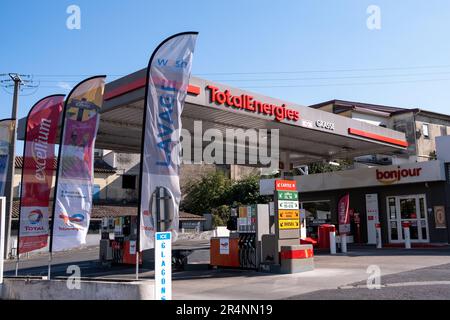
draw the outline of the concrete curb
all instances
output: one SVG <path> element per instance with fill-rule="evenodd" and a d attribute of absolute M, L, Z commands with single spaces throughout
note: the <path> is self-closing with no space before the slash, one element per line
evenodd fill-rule
<path fill-rule="evenodd" d="M 0 296 L 2 300 L 154 300 L 154 281 L 152 280 L 125 282 L 118 282 L 99 280 L 80 280 L 80 290 L 76 289 L 69 289 L 67 283 L 71 284 L 74 280 L 59 280 L 25 279 L 5 278 L 2 287 Z"/>

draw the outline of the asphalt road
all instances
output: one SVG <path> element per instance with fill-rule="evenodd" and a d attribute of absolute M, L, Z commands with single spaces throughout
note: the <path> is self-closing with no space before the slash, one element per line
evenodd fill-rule
<path fill-rule="evenodd" d="M 216 299 L 234 300 L 249 299 L 317 299 L 321 300 L 344 299 L 360 300 L 365 299 L 399 300 L 406 299 L 450 299 L 450 248 L 432 249 L 391 249 L 351 248 L 347 255 L 335 255 L 319 254 L 315 256 L 315 270 L 306 273 L 284 275 L 260 273 L 255 271 L 220 269 L 204 269 L 193 271 L 178 271 L 173 273 L 173 299 L 211 300 Z M 80 266 L 82 277 L 128 280 L 134 279 L 135 266 L 115 266 L 107 269 L 98 264 L 98 247 L 93 247 L 75 251 L 54 254 L 52 273 L 52 277 L 64 277 L 68 266 L 74 264 Z M 20 275 L 47 275 L 47 255 L 42 254 L 21 262 Z M 190 257 L 190 263 L 206 263 L 208 259 L 207 241 L 188 242 L 174 246 L 183 249 L 193 246 L 199 249 L 196 254 Z M 374 266 L 381 271 L 380 289 L 367 289 L 368 268 Z M 14 275 L 15 261 L 10 261 L 5 264 L 6 275 Z M 152 279 L 154 270 L 143 268 L 140 274 L 141 278 Z"/>
<path fill-rule="evenodd" d="M 102 266 L 99 262 L 99 246 L 94 246 L 62 252 L 53 253 L 51 268 L 51 277 L 68 277 L 67 271 L 69 266 L 76 265 L 81 269 L 81 277 L 96 278 L 106 278 L 122 280 L 128 280 L 135 279 L 135 265 L 124 265 Z M 19 276 L 47 276 L 48 272 L 48 253 L 38 253 L 27 259 L 22 258 L 19 263 Z M 173 250 L 184 250 L 195 249 L 194 253 L 189 256 L 188 263 L 209 263 L 209 240 L 184 240 L 174 243 Z M 15 276 L 16 261 L 9 260 L 5 262 L 5 276 Z M 144 267 L 140 269 L 140 277 L 144 279 L 149 278 L 153 278 L 153 269 Z"/>

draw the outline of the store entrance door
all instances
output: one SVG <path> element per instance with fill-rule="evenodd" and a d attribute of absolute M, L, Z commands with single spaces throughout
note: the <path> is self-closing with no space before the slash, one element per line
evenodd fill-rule
<path fill-rule="evenodd" d="M 402 225 L 403 222 L 410 222 L 411 225 L 410 230 L 411 242 L 421 243 L 422 242 L 429 242 L 429 234 L 426 210 L 427 209 L 425 195 L 408 195 L 406 196 L 391 196 L 387 197 L 387 209 L 389 221 L 389 241 L 392 243 L 400 243 L 404 242 L 404 237 Z"/>

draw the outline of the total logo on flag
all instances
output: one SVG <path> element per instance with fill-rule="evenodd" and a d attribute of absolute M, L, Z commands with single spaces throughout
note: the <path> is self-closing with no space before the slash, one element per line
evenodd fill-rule
<path fill-rule="evenodd" d="M 32 210 L 28 215 L 28 219 L 30 223 L 30 224 L 34 225 L 38 224 L 42 221 L 43 217 L 43 213 L 38 209 L 34 210 Z"/>

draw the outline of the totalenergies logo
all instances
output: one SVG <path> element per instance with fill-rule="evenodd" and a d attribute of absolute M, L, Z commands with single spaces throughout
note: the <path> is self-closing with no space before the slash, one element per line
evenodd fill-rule
<path fill-rule="evenodd" d="M 35 225 L 40 223 L 43 217 L 43 213 L 38 209 L 34 210 L 32 210 L 28 215 L 28 219 L 30 223 L 30 224 Z"/>
<path fill-rule="evenodd" d="M 286 119 L 295 122 L 299 120 L 300 116 L 298 111 L 293 109 L 287 108 L 285 104 L 279 105 L 264 103 L 255 99 L 252 95 L 244 94 L 237 96 L 232 95 L 229 90 L 222 91 L 218 88 L 209 84 L 206 88 L 210 91 L 210 102 L 245 110 L 252 112 L 273 116 L 278 121 L 282 121 Z"/>
<path fill-rule="evenodd" d="M 384 184 L 392 184 L 396 182 L 398 182 L 405 178 L 412 177 L 419 177 L 421 174 L 422 168 L 402 169 L 399 166 L 397 170 L 392 170 L 382 171 L 377 169 L 376 172 L 376 179 L 380 182 Z"/>
<path fill-rule="evenodd" d="M 63 220 L 65 225 L 69 225 L 71 223 L 80 223 L 84 221 L 85 217 L 83 214 L 74 214 L 70 216 L 68 214 L 64 213 L 61 213 L 59 217 Z"/>

